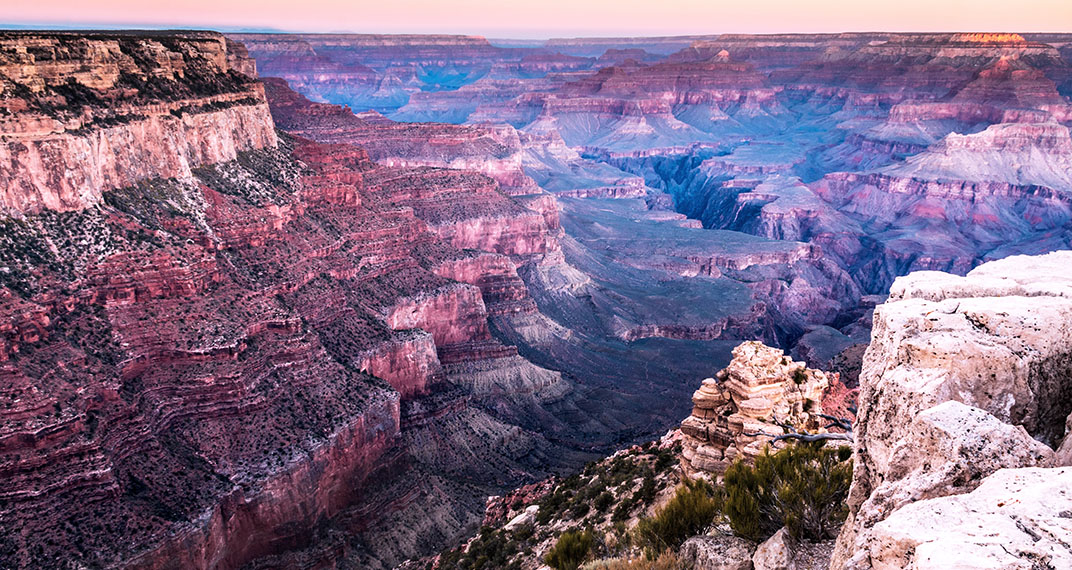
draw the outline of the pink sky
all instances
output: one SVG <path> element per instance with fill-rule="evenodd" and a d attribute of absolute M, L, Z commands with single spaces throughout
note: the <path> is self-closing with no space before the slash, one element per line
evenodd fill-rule
<path fill-rule="evenodd" d="M 1072 0 L 737 0 L 733 2 L 713 0 L 216 0 L 0 0 L 0 24 L 127 25 L 273 28 L 290 31 L 343 31 L 385 33 L 461 33 L 500 37 L 538 38 L 567 35 L 661 35 L 742 32 L 748 33 L 846 31 L 1072 31 Z"/>

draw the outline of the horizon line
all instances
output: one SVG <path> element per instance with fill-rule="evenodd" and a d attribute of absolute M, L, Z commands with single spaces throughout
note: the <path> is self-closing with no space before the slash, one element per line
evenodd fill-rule
<path fill-rule="evenodd" d="M 803 36 L 860 34 L 903 34 L 934 35 L 964 33 L 1000 33 L 1072 35 L 1072 31 L 1037 31 L 952 29 L 943 31 L 897 30 L 870 29 L 830 31 L 765 31 L 761 32 L 729 31 L 702 33 L 663 33 L 650 35 L 608 34 L 556 35 L 552 32 L 547 35 L 506 35 L 458 32 L 433 32 L 429 31 L 409 32 L 389 31 L 383 32 L 347 30 L 327 31 L 315 31 L 252 26 L 198 26 L 182 24 L 114 23 L 75 24 L 35 22 L 21 23 L 0 23 L 0 31 L 59 31 L 82 32 L 109 31 L 193 31 L 214 32 L 226 34 L 318 35 L 418 36 L 449 36 L 482 38 L 489 41 L 497 40 L 514 41 L 545 41 L 561 39 L 588 40 L 619 39 L 665 39 L 711 37 L 728 35 L 765 36 L 794 35 Z"/>

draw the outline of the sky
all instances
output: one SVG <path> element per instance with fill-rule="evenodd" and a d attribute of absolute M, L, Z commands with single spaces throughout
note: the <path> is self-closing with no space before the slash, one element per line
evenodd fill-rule
<path fill-rule="evenodd" d="M 644 36 L 697 34 L 868 31 L 965 31 L 1072 32 L 1072 0 L 737 0 L 730 2 L 719 0 L 197 0 L 0 0 L 0 26 L 139 27 L 194 27 L 212 29 L 269 29 L 283 31 L 392 33 L 462 33 L 498 38 L 540 38 L 570 36 Z"/>

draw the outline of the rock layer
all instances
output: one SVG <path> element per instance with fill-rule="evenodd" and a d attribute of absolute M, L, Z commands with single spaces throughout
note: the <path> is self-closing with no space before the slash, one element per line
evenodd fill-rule
<path fill-rule="evenodd" d="M 781 351 L 756 342 L 745 342 L 734 349 L 732 362 L 714 378 L 706 379 L 693 396 L 693 412 L 680 426 L 684 435 L 682 456 L 688 471 L 719 474 L 736 460 L 750 461 L 762 452 L 772 438 L 785 433 L 780 424 L 787 424 L 801 431 L 814 432 L 822 427 L 822 395 L 830 381 L 824 372 L 806 368 L 803 363 L 793 361 Z"/>
<path fill-rule="evenodd" d="M 9 112 L 0 121 L 0 161 L 13 166 L 0 172 L 0 211 L 10 215 L 50 210 L 76 210 L 101 202 L 103 192 L 149 178 L 189 178 L 196 167 L 235 159 L 240 152 L 275 147 L 276 139 L 262 88 L 230 65 L 249 71 L 248 59 L 228 51 L 230 46 L 221 35 L 205 33 L 170 33 L 151 36 L 118 33 L 85 35 L 59 32 L 46 34 L 6 32 L 0 36 L 0 107 Z"/>

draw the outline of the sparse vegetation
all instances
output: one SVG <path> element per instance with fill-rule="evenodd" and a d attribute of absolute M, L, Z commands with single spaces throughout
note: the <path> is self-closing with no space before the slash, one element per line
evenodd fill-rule
<path fill-rule="evenodd" d="M 594 538 L 591 532 L 587 531 L 567 531 L 561 535 L 555 545 L 543 559 L 547 564 L 556 570 L 576 570 L 588 556 L 594 543 Z"/>
<path fill-rule="evenodd" d="M 666 551 L 653 560 L 642 557 L 634 559 L 614 559 L 597 561 L 583 566 L 581 570 L 684 570 L 689 567 L 672 552 Z"/>
<path fill-rule="evenodd" d="M 722 500 L 721 493 L 704 480 L 687 481 L 678 487 L 673 498 L 653 516 L 641 519 L 636 528 L 636 543 L 641 546 L 651 559 L 655 559 L 659 554 L 669 549 L 676 549 L 687 539 L 700 533 L 710 525 L 720 511 Z"/>
<path fill-rule="evenodd" d="M 469 544 L 468 549 L 458 549 L 444 554 L 440 559 L 439 568 L 446 568 L 462 570 L 513 570 L 520 569 L 520 563 L 511 559 L 526 541 L 510 536 L 506 531 L 490 529 L 485 527 L 477 537 Z"/>
<path fill-rule="evenodd" d="M 832 539 L 847 514 L 846 500 L 852 475 L 851 449 L 846 446 L 835 448 L 825 446 L 820 442 L 796 442 L 775 453 L 766 452 L 756 458 L 754 467 L 739 461 L 730 467 L 724 475 L 725 501 L 723 509 L 734 532 L 743 537 L 758 541 L 766 539 L 784 525 L 795 538 L 814 540 Z"/>

